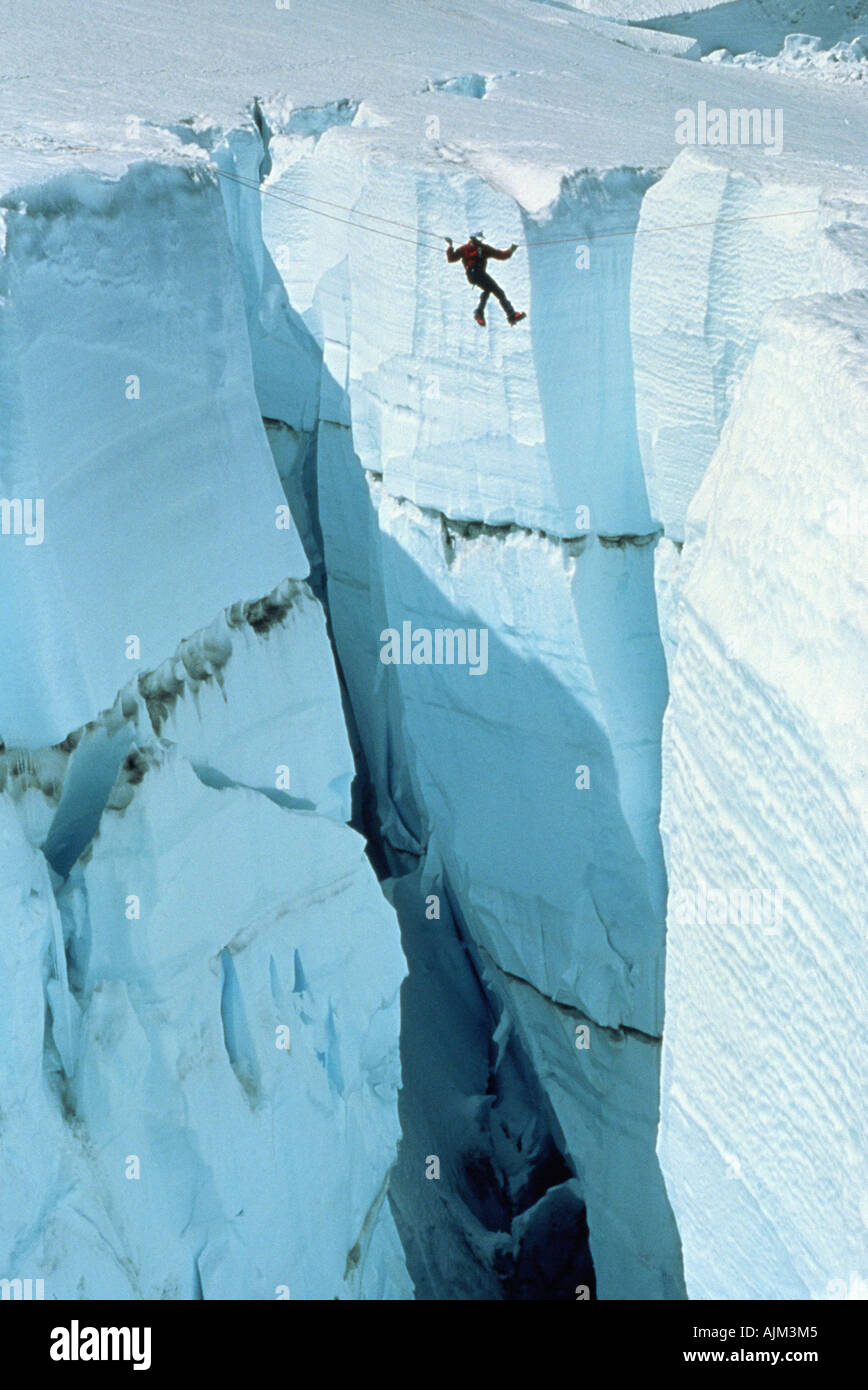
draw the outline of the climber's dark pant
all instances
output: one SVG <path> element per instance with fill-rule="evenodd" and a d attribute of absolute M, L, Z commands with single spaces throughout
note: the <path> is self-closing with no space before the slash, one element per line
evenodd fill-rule
<path fill-rule="evenodd" d="M 485 270 L 479 270 L 467 276 L 470 283 L 481 290 L 481 295 L 478 306 L 477 312 L 484 312 L 489 296 L 493 295 L 497 299 L 507 316 L 511 316 L 514 312 L 513 307 L 507 298 L 503 290 Z"/>

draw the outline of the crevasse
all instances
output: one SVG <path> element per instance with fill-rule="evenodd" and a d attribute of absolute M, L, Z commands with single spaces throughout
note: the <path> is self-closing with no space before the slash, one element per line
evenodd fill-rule
<path fill-rule="evenodd" d="M 663 866 L 658 835 L 659 733 L 667 683 L 653 600 L 653 550 L 658 531 L 647 504 L 634 416 L 629 326 L 630 240 L 622 236 L 601 241 L 597 275 L 564 280 L 544 253 L 511 276 L 513 298 L 534 302 L 529 334 L 477 339 L 458 285 L 446 287 L 441 257 L 425 250 L 373 255 L 370 239 L 227 179 L 222 186 L 242 265 L 251 268 L 262 253 L 245 238 L 260 231 L 268 252 L 249 317 L 262 337 L 260 398 L 287 496 L 295 500 L 314 573 L 319 574 L 363 778 L 358 814 L 403 905 L 405 937 L 428 960 L 458 935 L 497 1022 L 541 1092 L 542 1109 L 587 1215 L 598 1293 L 604 1297 L 676 1297 L 681 1287 L 679 1247 L 654 1154 L 662 999 Z M 634 225 L 650 176 L 626 169 L 566 181 L 556 204 L 536 223 L 478 179 L 368 162 L 358 131 L 344 123 L 306 138 L 280 129 L 277 114 L 262 105 L 267 150 L 232 134 L 217 157 L 232 174 L 264 173 L 266 191 L 341 197 L 361 211 L 386 205 L 405 222 L 494 220 L 517 240 Z M 442 1241 L 413 1161 L 431 1092 L 416 1081 L 422 1024 L 404 1015 L 402 1121 L 405 1137 L 392 1191 L 413 1274 L 437 1294 Z M 382 664 L 380 633 L 408 622 L 428 629 L 480 626 L 488 631 L 488 673 L 476 682 L 458 667 Z M 468 1224 L 466 1185 L 457 1174 L 443 1204 L 464 1206 L 454 1220 Z M 406 1007 L 431 1011 L 410 971 Z M 442 1085 L 448 1094 L 450 1058 L 444 1048 Z M 273 293 L 275 265 L 285 290 Z"/>

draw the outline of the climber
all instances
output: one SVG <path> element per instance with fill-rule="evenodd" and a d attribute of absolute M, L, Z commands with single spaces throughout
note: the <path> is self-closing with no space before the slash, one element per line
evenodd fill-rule
<path fill-rule="evenodd" d="M 451 263 L 462 261 L 468 282 L 481 289 L 481 296 L 473 318 L 481 326 L 485 326 L 484 310 L 489 297 L 492 293 L 502 306 L 510 324 L 514 325 L 526 317 L 526 313 L 515 311 L 502 289 L 486 271 L 486 261 L 490 258 L 501 260 L 509 259 L 518 247 L 515 243 L 505 250 L 499 250 L 483 243 L 483 233 L 479 231 L 470 235 L 469 240 L 456 250 L 453 246 L 452 239 L 448 237 L 444 238 L 447 244 L 447 260 Z"/>

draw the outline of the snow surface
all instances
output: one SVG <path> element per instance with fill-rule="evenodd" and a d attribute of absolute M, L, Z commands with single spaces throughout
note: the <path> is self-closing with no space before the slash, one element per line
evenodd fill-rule
<path fill-rule="evenodd" d="M 590 1281 L 601 1298 L 818 1296 L 864 1272 L 856 1122 L 861 808 L 853 724 L 864 644 L 862 574 L 868 165 L 861 83 L 805 82 L 786 62 L 695 61 L 721 48 L 775 58 L 793 5 L 601 2 L 589 13 L 530 0 L 368 4 L 158 0 L 134 14 L 107 0 L 74 10 L 38 3 L 0 21 L 0 493 L 45 501 L 45 544 L 0 534 L 3 668 L 0 678 L 0 980 L 10 1119 L 0 1139 L 0 1274 L 46 1278 L 51 1296 L 290 1297 L 535 1297 Z M 494 244 L 523 243 L 497 274 L 529 321 L 510 330 L 493 304 L 484 337 L 469 316 L 473 296 L 439 239 L 481 226 Z M 675 894 L 699 884 L 783 892 L 785 957 L 772 935 L 674 919 Z M 783 150 L 679 146 L 677 112 L 699 105 L 783 111 Z M 485 627 L 488 670 L 381 662 L 382 631 Z M 862 4 L 799 5 L 799 27 L 829 48 L 864 34 Z M 407 945 L 399 1151 L 398 993 L 405 972 L 394 902 Z M 349 818 L 353 750 L 358 775 L 352 806 L 385 884 L 383 897 Z"/>

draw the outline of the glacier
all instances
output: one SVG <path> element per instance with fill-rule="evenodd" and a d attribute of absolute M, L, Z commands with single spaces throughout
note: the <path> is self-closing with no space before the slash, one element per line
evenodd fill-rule
<path fill-rule="evenodd" d="M 240 28 L 232 0 L 189 6 L 158 0 L 130 32 L 100 0 L 73 21 L 36 4 L 0 88 L 0 584 L 0 881 L 1 885 L 0 1278 L 44 1277 L 48 1298 L 293 1299 L 775 1299 L 853 1296 L 865 1280 L 864 1035 L 864 499 L 868 222 L 859 3 L 801 6 L 811 45 L 791 43 L 785 4 L 602 0 L 584 5 L 476 0 L 473 67 L 460 17 L 413 2 L 397 27 L 387 5 L 262 8 Z M 478 330 L 461 270 L 446 265 L 441 237 L 480 225 L 497 245 L 521 244 L 502 276 L 528 323 Z M 676 143 L 677 110 L 698 104 L 783 110 L 783 150 Z M 485 666 L 383 657 L 387 632 L 484 636 Z"/>

